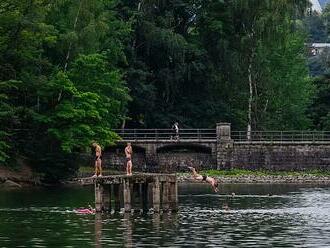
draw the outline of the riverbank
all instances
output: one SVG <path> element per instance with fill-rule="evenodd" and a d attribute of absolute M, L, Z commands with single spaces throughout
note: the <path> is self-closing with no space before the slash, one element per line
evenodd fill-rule
<path fill-rule="evenodd" d="M 215 178 L 221 183 L 231 183 L 254 184 L 315 184 L 330 185 L 330 171 L 320 171 L 316 170 L 303 172 L 286 172 L 264 171 L 256 171 L 246 170 L 235 169 L 231 170 L 214 170 L 200 171 L 199 173 L 203 175 L 207 175 Z M 182 183 L 187 182 L 197 182 L 192 177 L 190 173 L 178 173 L 178 181 Z"/>
<path fill-rule="evenodd" d="M 292 172 L 262 171 L 258 171 L 235 169 L 230 170 L 211 170 L 199 171 L 200 174 L 214 177 L 218 179 L 220 183 L 225 184 L 233 183 L 240 184 L 309 184 L 330 185 L 330 171 L 320 171 L 316 170 L 303 172 Z M 0 166 L 0 187 L 19 188 L 29 186 L 40 186 L 44 185 L 41 181 L 41 177 L 33 172 L 30 167 L 23 165 L 16 169 L 10 169 L 6 167 Z M 193 179 L 190 173 L 177 173 L 178 183 L 197 183 L 199 182 Z M 94 174 L 94 169 L 91 167 L 81 167 L 77 173 L 77 177 L 89 177 Z M 105 175 L 124 174 L 124 171 L 116 171 L 108 169 L 104 169 L 103 174 Z M 61 182 L 64 184 L 77 184 L 77 180 L 69 180 Z M 140 171 L 135 173 L 141 173 Z"/>
<path fill-rule="evenodd" d="M 267 184 L 284 184 L 288 183 L 305 184 L 317 184 L 330 185 L 330 171 L 321 171 L 317 170 L 301 172 L 285 172 L 260 170 L 256 171 L 249 170 L 235 169 L 230 170 L 211 170 L 199 171 L 200 174 L 214 177 L 218 179 L 220 183 L 229 183 L 256 184 L 260 183 Z M 177 176 L 179 183 L 191 182 L 195 183 L 199 181 L 193 179 L 190 173 L 177 173 Z M 78 177 L 90 177 L 94 172 L 92 167 L 81 167 L 78 173 Z M 104 176 L 109 175 L 120 174 L 124 174 L 124 171 L 115 171 L 106 169 L 102 172 Z M 142 173 L 140 172 L 134 172 L 137 173 Z"/>
<path fill-rule="evenodd" d="M 29 166 L 25 165 L 22 165 L 17 168 L 9 168 L 4 166 L 0 166 L 0 187 L 3 188 L 19 188 L 29 186 L 34 186 L 41 185 L 40 175 L 38 175 L 32 171 L 32 170 Z"/>

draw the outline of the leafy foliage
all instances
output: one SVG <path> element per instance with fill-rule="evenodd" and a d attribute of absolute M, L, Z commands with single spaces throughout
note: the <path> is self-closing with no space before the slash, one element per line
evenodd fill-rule
<path fill-rule="evenodd" d="M 308 1 L 270 0 L 165 0 L 161 1 L 119 0 L 53 0 L 3 0 L 0 5 L 0 126 L 0 162 L 7 163 L 17 156 L 22 156 L 30 161 L 40 171 L 44 172 L 49 180 L 56 180 L 75 172 L 77 154 L 88 149 L 93 140 L 106 147 L 119 138 L 112 130 L 119 127 L 169 128 L 174 121 L 178 121 L 181 127 L 213 127 L 217 121 L 230 121 L 234 129 L 242 129 L 248 127 L 255 129 L 300 129 L 313 127 L 313 123 L 325 129 L 327 114 L 317 105 L 323 101 L 314 101 L 313 107 L 320 116 L 312 116 L 305 113 L 318 86 L 314 86 L 308 75 L 304 46 L 306 30 L 302 30 L 301 19 L 308 6 Z M 306 22 L 313 31 L 315 26 L 322 26 L 324 32 L 318 38 L 323 39 L 328 34 L 317 17 L 312 17 Z M 318 37 L 311 31 L 313 38 Z M 326 14 L 320 18 L 326 20 Z"/>
<path fill-rule="evenodd" d="M 85 150 L 90 147 L 91 141 L 96 141 L 103 145 L 110 145 L 119 137 L 111 130 L 118 125 L 125 116 L 127 103 L 130 99 L 120 66 L 126 63 L 123 43 L 130 33 L 130 24 L 123 21 L 119 18 L 114 10 L 116 3 L 112 1 L 92 1 L 84 0 L 74 1 L 58 0 L 50 2 L 42 0 L 38 1 L 5 1 L 0 6 L 0 85 L 1 89 L 0 100 L 1 128 L 0 159 L 1 163 L 10 157 L 22 156 L 29 158 L 31 162 L 51 180 L 57 180 L 62 177 L 70 174 L 74 171 L 77 152 Z"/>

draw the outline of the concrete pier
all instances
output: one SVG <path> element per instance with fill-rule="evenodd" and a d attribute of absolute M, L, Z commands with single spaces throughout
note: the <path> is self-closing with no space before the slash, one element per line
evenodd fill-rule
<path fill-rule="evenodd" d="M 123 175 L 106 176 L 97 178 L 81 178 L 80 181 L 82 185 L 90 185 L 94 184 L 95 188 L 95 208 L 97 212 L 108 212 L 112 210 L 117 211 L 123 208 L 125 212 L 129 212 L 133 209 L 141 209 L 145 211 L 151 208 L 156 212 L 165 211 L 177 211 L 178 207 L 177 185 L 176 174 L 156 174 L 150 173 L 146 174 L 142 173 L 140 174 L 135 174 L 131 176 Z"/>

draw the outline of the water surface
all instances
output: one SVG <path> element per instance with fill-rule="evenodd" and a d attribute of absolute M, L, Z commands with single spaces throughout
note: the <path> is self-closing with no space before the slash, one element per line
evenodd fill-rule
<path fill-rule="evenodd" d="M 224 185 L 218 195 L 214 194 L 207 185 L 192 184 L 179 186 L 179 212 L 175 214 L 155 214 L 150 213 L 77 215 L 72 209 L 85 206 L 89 203 L 93 203 L 94 192 L 92 187 L 82 187 L 50 189 L 7 191 L 0 191 L 0 247 L 176 247 L 330 247 L 330 191 L 329 187 L 290 185 Z M 230 195 L 235 191 L 235 196 Z"/>

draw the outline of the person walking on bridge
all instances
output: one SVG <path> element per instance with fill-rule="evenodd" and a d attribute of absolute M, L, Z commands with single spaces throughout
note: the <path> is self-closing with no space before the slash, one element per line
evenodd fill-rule
<path fill-rule="evenodd" d="M 102 151 L 101 146 L 94 142 L 92 145 L 92 146 L 95 150 L 95 175 L 94 173 L 93 177 L 102 177 L 102 164 L 101 166 L 102 160 Z"/>
<path fill-rule="evenodd" d="M 126 171 L 127 175 L 132 175 L 132 152 L 133 154 L 131 143 L 127 143 L 127 145 L 125 149 L 126 161 Z"/>
<path fill-rule="evenodd" d="M 175 140 L 177 140 L 178 142 L 179 138 L 179 126 L 178 122 L 175 122 L 172 126 L 173 132 L 174 130 Z"/>

